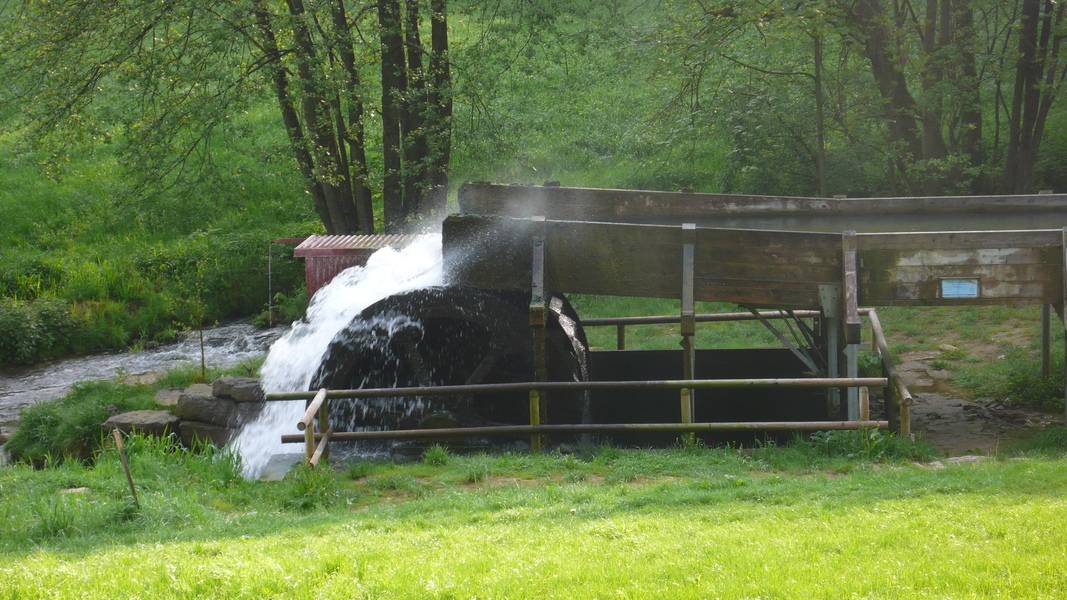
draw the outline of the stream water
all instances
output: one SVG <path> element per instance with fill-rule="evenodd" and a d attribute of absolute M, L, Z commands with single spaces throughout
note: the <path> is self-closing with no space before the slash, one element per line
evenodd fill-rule
<path fill-rule="evenodd" d="M 147 350 L 94 355 L 60 360 L 23 369 L 0 371 L 0 432 L 8 433 L 13 429 L 21 410 L 31 404 L 60 397 L 67 393 L 75 382 L 110 379 L 122 376 L 132 377 L 166 371 L 186 364 L 197 365 L 200 360 L 199 335 L 195 331 L 187 333 L 181 341 Z M 204 330 L 205 363 L 213 367 L 228 367 L 246 359 L 263 355 L 288 328 L 280 327 L 266 330 L 258 329 L 249 324 L 237 323 Z"/>

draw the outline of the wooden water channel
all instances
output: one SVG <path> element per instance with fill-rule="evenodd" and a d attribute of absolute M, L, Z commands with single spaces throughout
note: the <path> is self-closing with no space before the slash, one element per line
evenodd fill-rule
<path fill-rule="evenodd" d="M 909 434 L 911 396 L 896 372 L 876 310 L 860 306 L 966 306 L 1000 304 L 1043 306 L 1043 372 L 1049 372 L 1050 306 L 1063 316 L 1067 246 L 1067 196 L 1058 194 L 988 197 L 827 199 L 742 196 L 469 183 L 460 190 L 460 213 L 452 215 L 443 224 L 443 250 L 448 278 L 453 285 L 492 290 L 520 290 L 530 295 L 530 336 L 535 358 L 532 381 L 518 383 L 377 390 L 334 390 L 270 395 L 269 400 L 316 398 L 313 408 L 322 412 L 320 431 L 314 433 L 309 410 L 303 435 L 284 435 L 282 441 L 307 444 L 309 457 L 322 456 L 328 441 L 394 438 L 430 438 L 530 434 L 533 450 L 541 448 L 543 434 L 652 430 L 677 432 L 885 427 Z M 617 351 L 626 352 L 626 326 L 667 322 L 678 325 L 680 378 L 651 381 L 546 382 L 544 349 L 547 297 L 570 293 L 678 299 L 681 308 L 677 316 L 643 316 L 584 320 L 584 327 L 611 326 L 617 329 Z M 332 432 L 327 427 L 329 398 L 494 394 L 507 390 L 527 392 L 530 406 L 529 423 L 470 428 Z M 695 324 L 755 319 L 768 328 L 812 376 L 801 378 L 706 379 L 696 376 Z M 656 387 L 678 391 L 678 415 L 675 423 L 545 423 L 543 396 L 557 390 L 634 389 Z M 817 387 L 826 390 L 826 414 L 841 418 L 817 420 L 698 422 L 694 417 L 698 389 L 756 387 Z M 883 377 L 859 378 L 857 356 L 866 317 Z M 741 313 L 695 314 L 695 301 L 731 302 L 750 310 Z M 883 388 L 887 419 L 872 422 L 869 413 L 869 388 Z"/>

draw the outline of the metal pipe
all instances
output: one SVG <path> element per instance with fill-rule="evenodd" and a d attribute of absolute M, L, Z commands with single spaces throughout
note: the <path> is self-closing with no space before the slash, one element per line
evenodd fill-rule
<path fill-rule="evenodd" d="M 351 441 L 381 439 L 398 439 L 537 434 L 562 433 L 645 432 L 696 432 L 719 431 L 767 431 L 838 430 L 888 427 L 888 421 L 814 421 L 736 422 L 669 423 L 588 424 L 514 425 L 456 428 L 346 432 L 332 432 L 329 441 Z M 305 438 L 298 434 L 281 435 L 281 443 L 300 443 Z M 322 434 L 316 434 L 316 438 L 321 438 Z"/>
<path fill-rule="evenodd" d="M 541 391 L 608 390 L 629 389 L 664 389 L 673 390 L 687 388 L 697 389 L 758 387 L 763 388 L 779 387 L 802 388 L 843 388 L 856 386 L 885 387 L 888 383 L 887 378 L 789 378 L 767 379 L 719 379 L 628 381 L 588 381 L 584 382 L 562 381 L 526 382 L 421 387 L 326 390 L 326 398 L 371 398 L 417 396 L 436 396 Z M 297 400 L 314 398 L 319 391 L 268 393 L 265 400 L 272 401 Z"/>

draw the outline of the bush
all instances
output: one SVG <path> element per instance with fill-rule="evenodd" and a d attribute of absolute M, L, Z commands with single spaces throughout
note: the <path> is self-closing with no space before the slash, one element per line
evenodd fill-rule
<path fill-rule="evenodd" d="M 65 396 L 57 400 L 38 403 L 23 410 L 19 426 L 5 446 L 14 459 L 39 465 L 44 464 L 48 457 L 63 458 L 90 459 L 98 448 L 103 437 L 101 426 L 112 413 L 151 408 L 155 405 L 151 390 L 144 386 L 131 386 L 108 382 L 79 383 Z"/>
<path fill-rule="evenodd" d="M 0 299 L 0 364 L 30 364 L 59 356 L 70 351 L 72 335 L 77 330 L 77 323 L 66 302 L 53 298 L 39 298 L 31 302 L 8 299 Z"/>

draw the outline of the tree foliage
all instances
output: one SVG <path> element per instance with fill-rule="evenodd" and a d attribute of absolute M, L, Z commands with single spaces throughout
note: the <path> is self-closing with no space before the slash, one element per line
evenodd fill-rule
<path fill-rule="evenodd" d="M 60 157 L 71 139 L 97 144 L 108 140 L 117 126 L 125 147 L 124 156 L 147 184 L 179 179 L 210 158 L 212 133 L 272 90 L 295 161 L 313 205 L 328 232 L 374 232 L 375 221 L 365 133 L 370 87 L 362 82 L 368 67 L 381 61 L 383 118 L 385 155 L 395 150 L 403 159 L 387 163 L 382 194 L 387 229 L 403 228 L 420 216 L 440 210 L 446 186 L 451 129 L 451 93 L 447 14 L 444 1 L 384 0 L 375 6 L 335 0 L 245 0 L 229 3 L 208 3 L 185 0 L 132 0 L 98 3 L 57 0 L 45 2 L 18 2 L 6 7 L 0 38 L 0 71 L 9 83 L 0 99 L 8 106 L 19 105 L 26 139 Z M 424 13 L 431 24 L 430 46 L 423 44 L 418 36 Z M 380 47 L 368 39 L 376 31 L 370 13 L 389 26 L 380 30 Z"/>

